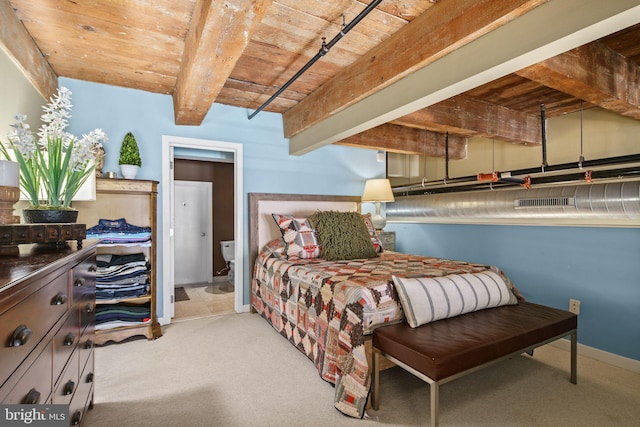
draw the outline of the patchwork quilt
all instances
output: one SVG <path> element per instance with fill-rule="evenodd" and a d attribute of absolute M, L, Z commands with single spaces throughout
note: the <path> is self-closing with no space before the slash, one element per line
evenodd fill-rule
<path fill-rule="evenodd" d="M 335 386 L 334 406 L 345 415 L 362 418 L 370 388 L 370 373 L 365 351 L 364 337 L 377 327 L 402 321 L 404 317 L 398 296 L 393 285 L 392 276 L 403 277 L 437 277 L 453 274 L 474 273 L 491 270 L 505 277 L 500 270 L 492 266 L 385 251 L 375 258 L 338 261 L 326 261 L 322 259 L 305 259 L 290 261 L 285 257 L 283 239 L 275 239 L 265 246 L 256 259 L 252 282 L 251 303 L 254 309 L 297 348 L 313 361 L 321 377 Z"/>

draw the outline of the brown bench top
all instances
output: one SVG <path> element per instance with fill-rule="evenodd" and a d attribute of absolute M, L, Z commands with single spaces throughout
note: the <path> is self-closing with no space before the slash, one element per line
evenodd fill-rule
<path fill-rule="evenodd" d="M 569 333 L 577 327 L 577 316 L 570 312 L 528 302 L 520 302 L 516 305 L 510 305 L 487 309 L 429 323 L 413 329 L 406 322 L 377 328 L 373 333 L 373 346 L 387 354 L 410 366 L 435 381 L 440 380 L 483 364 Z"/>

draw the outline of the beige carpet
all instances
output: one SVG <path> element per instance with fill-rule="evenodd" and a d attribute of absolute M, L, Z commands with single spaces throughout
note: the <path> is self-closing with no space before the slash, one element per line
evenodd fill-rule
<path fill-rule="evenodd" d="M 379 411 L 369 411 L 366 420 L 347 418 L 332 407 L 333 387 L 319 378 L 313 364 L 257 315 L 248 313 L 206 318 L 176 323 L 165 328 L 164 336 L 154 341 L 140 340 L 97 348 L 95 406 L 87 415 L 83 425 L 93 427 L 132 426 L 361 426 L 429 426 L 429 386 L 397 367 L 381 373 L 381 399 Z M 442 386 L 440 396 L 440 425 L 449 426 L 636 426 L 640 417 L 640 375 L 580 356 L 578 360 L 578 385 L 573 385 L 568 381 L 569 355 L 566 351 L 547 345 L 535 351 L 534 357 L 518 356 Z"/>

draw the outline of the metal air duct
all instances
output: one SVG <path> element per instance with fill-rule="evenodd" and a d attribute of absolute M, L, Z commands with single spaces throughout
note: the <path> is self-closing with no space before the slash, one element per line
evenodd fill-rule
<path fill-rule="evenodd" d="M 517 219 L 525 220 L 534 219 L 622 220 L 640 226 L 640 180 L 615 180 L 610 182 L 537 186 L 531 189 L 517 188 L 503 188 L 491 190 L 456 192 L 396 197 L 395 202 L 386 204 L 386 216 L 389 221 L 409 221 L 423 218 L 482 219 L 486 220 Z"/>

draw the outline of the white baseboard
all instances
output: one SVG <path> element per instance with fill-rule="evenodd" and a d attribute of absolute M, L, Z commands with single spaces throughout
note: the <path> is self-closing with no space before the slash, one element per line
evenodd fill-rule
<path fill-rule="evenodd" d="M 584 345 L 578 343 L 577 348 L 578 355 L 587 357 L 596 360 L 637 373 L 640 373 L 640 361 L 611 353 Z M 570 351 L 570 340 L 563 338 L 549 344 L 567 351 Z"/>

